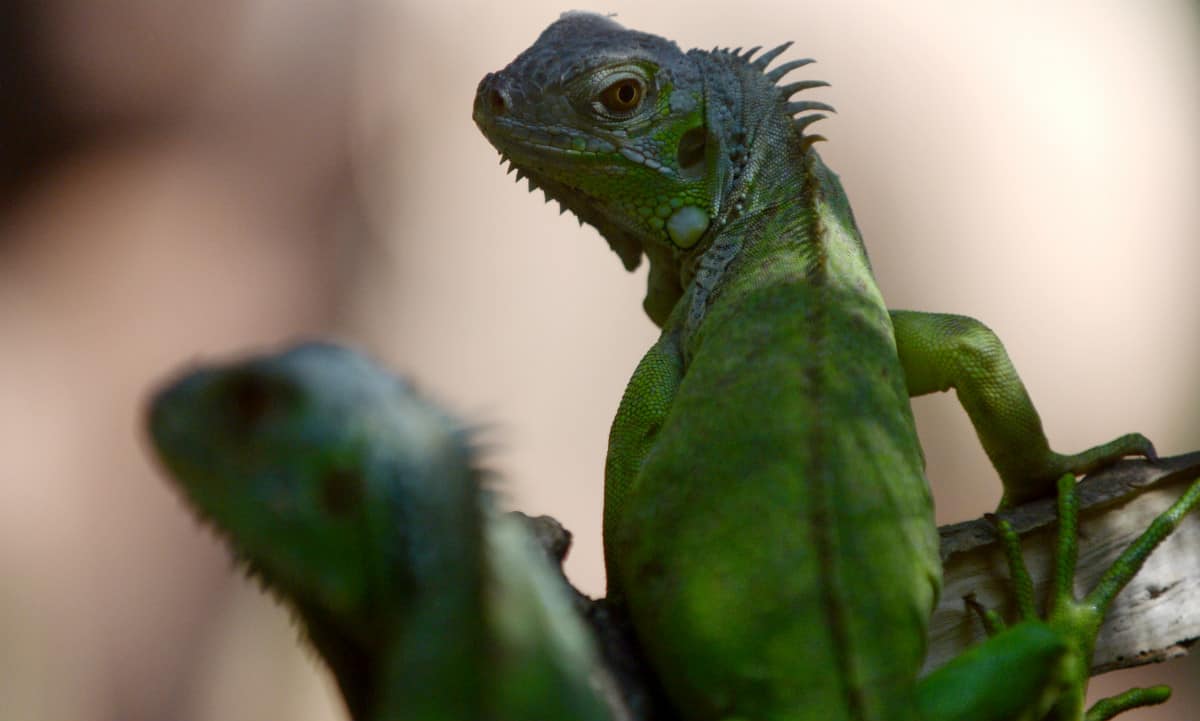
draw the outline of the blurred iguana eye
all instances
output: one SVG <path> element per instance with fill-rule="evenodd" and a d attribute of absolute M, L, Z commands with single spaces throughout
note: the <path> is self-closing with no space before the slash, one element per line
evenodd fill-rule
<path fill-rule="evenodd" d="M 638 79 L 630 77 L 624 77 L 607 86 L 600 94 L 600 100 L 609 111 L 616 113 L 628 113 L 636 109 L 641 102 L 644 95 L 644 87 Z"/>

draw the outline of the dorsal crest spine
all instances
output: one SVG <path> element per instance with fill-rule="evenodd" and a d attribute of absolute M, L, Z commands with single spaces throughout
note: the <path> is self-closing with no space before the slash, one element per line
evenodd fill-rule
<path fill-rule="evenodd" d="M 817 101 L 791 101 L 792 96 L 802 91 L 820 87 L 829 87 L 829 82 L 818 80 L 804 80 L 781 85 L 780 81 L 792 71 L 816 62 L 811 58 L 804 58 L 788 61 L 769 69 L 770 64 L 793 45 L 792 41 L 788 41 L 764 52 L 755 59 L 755 55 L 762 47 L 757 45 L 742 53 L 741 48 L 732 50 L 725 48 L 715 48 L 712 52 L 723 54 L 742 62 L 748 67 L 758 71 L 776 88 L 785 104 L 785 111 L 794 118 L 794 127 L 801 135 L 803 144 L 806 148 L 819 141 L 826 140 L 822 135 L 805 135 L 804 131 L 813 123 L 826 117 L 826 113 L 836 112 L 834 108 L 828 104 Z"/>

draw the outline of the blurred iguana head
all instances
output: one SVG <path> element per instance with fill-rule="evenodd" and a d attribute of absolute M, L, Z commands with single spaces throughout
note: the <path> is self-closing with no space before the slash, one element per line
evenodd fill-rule
<path fill-rule="evenodd" d="M 608 717 L 589 680 L 596 662 L 591 640 L 543 553 L 520 522 L 496 516 L 475 464 L 478 454 L 461 424 L 415 393 L 411 386 L 358 353 L 331 345 L 309 344 L 285 353 L 201 368 L 168 385 L 153 399 L 149 421 L 154 448 L 192 508 L 225 536 L 240 559 L 298 614 L 314 646 L 331 666 L 354 719 L 530 719 L 592 721 Z"/>
<path fill-rule="evenodd" d="M 532 46 L 501 71 L 486 75 L 475 92 L 474 119 L 482 131 L 522 178 L 599 230 L 629 269 L 637 267 L 643 252 L 651 259 L 651 275 L 645 310 L 661 325 L 682 292 L 683 265 L 704 251 L 716 231 L 744 211 L 763 154 L 807 147 L 814 138 L 802 135 L 806 125 L 824 116 L 795 114 L 829 108 L 822 103 L 788 101 L 796 91 L 825 84 L 816 80 L 777 86 L 784 73 L 812 61 L 796 60 L 767 71 L 768 64 L 788 47 L 788 43 L 754 58 L 756 50 L 681 51 L 675 43 L 653 35 L 626 29 L 607 17 L 571 11 L 549 26 Z"/>
<path fill-rule="evenodd" d="M 373 642 L 372 634 L 386 633 L 386 619 L 404 617 L 406 603 L 470 551 L 456 546 L 473 543 L 478 485 L 469 475 L 465 436 L 452 420 L 418 397 L 410 386 L 356 353 L 330 345 L 308 344 L 284 354 L 195 370 L 156 395 L 149 418 L 154 448 L 193 508 L 228 538 L 237 555 L 274 590 L 299 606 L 302 614 L 314 611 L 339 626 L 339 633 Z"/>

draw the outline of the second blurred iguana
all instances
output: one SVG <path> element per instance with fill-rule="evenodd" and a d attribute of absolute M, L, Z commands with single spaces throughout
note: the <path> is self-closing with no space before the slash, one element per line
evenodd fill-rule
<path fill-rule="evenodd" d="M 520 520 L 497 512 L 481 483 L 476 454 L 462 425 L 416 394 L 411 386 L 357 353 L 331 345 L 308 344 L 289 352 L 196 370 L 157 394 L 148 420 L 155 449 L 191 506 L 228 539 L 235 553 L 266 586 L 295 608 L 312 642 L 333 671 L 355 721 L 615 721 L 596 689 L 607 687 L 591 636 L 567 595 L 566 585 Z"/>

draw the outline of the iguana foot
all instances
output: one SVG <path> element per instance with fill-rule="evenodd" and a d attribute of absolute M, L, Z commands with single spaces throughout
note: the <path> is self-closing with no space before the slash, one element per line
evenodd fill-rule
<path fill-rule="evenodd" d="M 1062 470 L 1056 477 L 1068 472 L 1077 476 L 1084 475 L 1114 463 L 1125 457 L 1132 456 L 1140 456 L 1156 463 L 1158 457 L 1153 445 L 1145 436 L 1139 433 L 1131 433 L 1119 437 L 1112 441 L 1073 455 L 1056 455 Z"/>
<path fill-rule="evenodd" d="M 1003 510 L 1042 497 L 1050 496 L 1056 480 L 1065 474 L 1071 474 L 1077 477 L 1086 475 L 1115 463 L 1126 457 L 1143 457 L 1152 463 L 1157 462 L 1158 456 L 1152 442 L 1141 433 L 1130 433 L 1076 454 L 1068 455 L 1049 452 L 1041 468 L 1025 478 L 1003 478 L 1005 492 L 998 509 Z M 1020 469 L 1027 473 L 1028 469 Z"/>
<path fill-rule="evenodd" d="M 1185 515 L 1200 503 L 1200 480 L 1196 481 L 1171 507 L 1156 518 L 1145 532 L 1134 541 L 1108 569 L 1093 589 L 1081 599 L 1076 599 L 1073 590 L 1078 547 L 1078 501 L 1074 476 L 1065 473 L 1057 481 L 1059 525 L 1053 585 L 1044 622 L 1061 636 L 1069 651 L 1064 660 L 1060 691 L 1044 718 L 1054 721 L 1102 721 L 1131 708 L 1162 703 L 1170 697 L 1170 689 L 1165 686 L 1131 689 L 1121 694 L 1100 700 L 1084 713 L 1085 695 L 1096 637 L 1111 602 L 1137 573 L 1153 550 L 1174 530 Z M 996 519 L 995 523 L 1007 557 L 1020 622 L 1043 622 L 1035 607 L 1032 581 L 1022 555 L 1019 536 L 1006 520 Z M 994 635 L 1004 628 L 997 615 L 968 600 L 968 604 L 980 614 L 990 635 Z M 1106 449 L 1139 439 L 1150 447 L 1143 437 L 1132 434 L 1099 448 Z"/>

